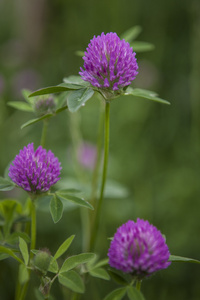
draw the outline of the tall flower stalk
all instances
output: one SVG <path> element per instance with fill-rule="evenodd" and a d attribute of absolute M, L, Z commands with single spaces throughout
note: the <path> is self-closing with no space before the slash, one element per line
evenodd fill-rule
<path fill-rule="evenodd" d="M 91 227 L 92 229 L 92 231 L 90 243 L 90 249 L 93 249 L 95 244 L 96 237 L 99 226 L 101 214 L 102 207 L 104 196 L 104 192 L 107 175 L 108 162 L 109 152 L 109 147 L 110 127 L 109 122 L 110 124 L 110 102 L 107 101 L 105 107 L 105 123 L 104 142 L 104 156 L 103 171 L 102 175 L 101 184 L 100 196 L 97 204 L 95 217 L 93 226 Z"/>
<path fill-rule="evenodd" d="M 83 58 L 84 62 L 84 66 L 79 73 L 84 81 L 89 82 L 103 97 L 105 101 L 105 119 L 104 142 L 104 160 L 101 184 L 100 195 L 96 208 L 94 223 L 92 226 L 92 231 L 90 243 L 90 249 L 94 249 L 101 216 L 101 212 L 103 203 L 105 186 L 106 182 L 109 150 L 109 132 L 110 110 L 110 104 L 111 100 L 124 93 L 125 90 L 135 78 L 138 73 L 137 71 L 138 67 L 134 52 L 129 43 L 124 40 L 120 40 L 116 33 L 106 33 L 106 36 L 103 32 L 100 36 L 95 36 L 90 42 Z"/>
<path fill-rule="evenodd" d="M 28 272 L 30 276 L 31 261 L 33 257 L 33 253 L 31 251 L 36 248 L 36 208 L 35 203 L 37 196 L 48 191 L 49 191 L 50 187 L 56 183 L 60 179 L 59 177 L 61 169 L 60 164 L 57 157 L 49 150 L 48 152 L 40 146 L 35 150 L 33 143 L 32 144 L 28 144 L 28 146 L 23 148 L 15 158 L 9 168 L 9 176 L 16 185 L 27 191 L 31 199 L 30 215 L 31 219 L 31 236 L 30 254 L 29 253 L 30 260 L 29 264 L 30 264 Z M 24 300 L 28 288 L 29 280 L 27 280 L 23 286 L 17 286 L 16 300 Z"/>

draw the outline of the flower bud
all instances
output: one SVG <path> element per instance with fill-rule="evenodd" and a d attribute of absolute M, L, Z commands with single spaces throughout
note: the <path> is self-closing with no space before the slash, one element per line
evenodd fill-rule
<path fill-rule="evenodd" d="M 45 248 L 46 249 L 39 250 L 35 257 L 34 262 L 34 267 L 37 268 L 35 269 L 40 271 L 44 274 L 46 274 L 48 270 L 50 263 L 51 259 L 51 255 L 49 250 Z"/>

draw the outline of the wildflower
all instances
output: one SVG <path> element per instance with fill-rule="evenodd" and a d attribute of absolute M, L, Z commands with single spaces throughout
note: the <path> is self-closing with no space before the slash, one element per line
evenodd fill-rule
<path fill-rule="evenodd" d="M 36 113 L 40 116 L 44 115 L 48 113 L 54 112 L 56 107 L 56 104 L 53 97 L 48 95 L 49 96 L 43 96 L 38 98 L 35 102 L 34 108 Z"/>
<path fill-rule="evenodd" d="M 109 262 L 110 266 L 126 273 L 130 273 L 134 276 L 139 280 L 150 275 L 155 272 L 159 270 L 167 268 L 171 262 L 168 261 L 170 254 L 169 250 L 164 238 L 159 230 L 148 222 L 138 218 L 136 222 L 130 220 L 118 228 L 111 243 L 108 254 L 109 258 Z"/>
<path fill-rule="evenodd" d="M 100 36 L 94 36 L 90 42 L 83 58 L 84 62 L 84 66 L 85 70 L 81 67 L 79 73 L 84 81 L 90 82 L 93 86 L 101 89 L 105 89 L 109 90 L 116 91 L 130 85 L 135 78 L 138 73 L 137 71 L 138 67 L 134 52 L 129 43 L 124 40 L 120 40 L 116 33 L 106 33 L 106 36 L 103 32 Z"/>
<path fill-rule="evenodd" d="M 34 151 L 34 147 L 33 143 L 29 145 L 22 150 L 21 150 L 12 163 L 9 168 L 9 176 L 15 183 L 26 191 L 33 193 L 39 193 L 48 191 L 52 185 L 53 185 L 60 179 L 59 177 L 61 168 L 58 160 L 50 150 L 48 152 L 40 146 Z"/>

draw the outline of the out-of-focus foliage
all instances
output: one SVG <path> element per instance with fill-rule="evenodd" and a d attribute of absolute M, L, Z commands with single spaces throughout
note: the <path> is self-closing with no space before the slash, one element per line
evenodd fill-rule
<path fill-rule="evenodd" d="M 83 63 L 82 58 L 74 53 L 78 50 L 84 50 L 92 37 L 101 33 L 113 31 L 120 35 L 129 28 L 139 24 L 143 30 L 137 40 L 145 41 L 156 45 L 152 52 L 138 53 L 139 74 L 133 84 L 133 88 L 143 88 L 156 91 L 161 97 L 170 101 L 172 106 L 167 106 L 141 99 L 127 96 L 116 99 L 111 106 L 111 131 L 109 173 L 109 178 L 119 182 L 129 190 L 125 197 L 107 198 L 104 204 L 104 220 L 99 242 L 102 250 L 101 256 L 105 257 L 109 244 L 109 240 L 105 240 L 104 236 L 110 237 L 122 223 L 138 217 L 147 219 L 160 229 L 166 236 L 168 245 L 172 254 L 200 259 L 200 244 L 199 240 L 200 224 L 199 218 L 200 204 L 200 189 L 199 185 L 200 163 L 200 25 L 199 17 L 200 13 L 199 1 L 136 1 L 126 0 L 80 1 L 14 0 L 1 0 L 0 5 L 0 175 L 3 176 L 6 167 L 20 149 L 31 142 L 39 143 L 42 127 L 41 122 L 20 130 L 21 125 L 33 118 L 33 113 L 18 111 L 6 104 L 10 101 L 22 101 L 21 88 L 33 90 L 47 86 L 59 84 L 63 78 L 72 74 L 77 75 Z M 100 107 L 98 99 L 89 100 L 79 113 L 71 114 L 65 111 L 50 120 L 47 136 L 47 148 L 52 150 L 62 163 L 62 175 L 65 184 L 71 187 L 76 174 L 70 154 L 72 141 L 70 127 L 75 117 L 84 139 L 96 144 Z M 199 285 L 199 266 L 194 264 L 183 264 L 173 263 L 168 269 L 143 283 L 142 290 L 147 299 L 191 299 L 196 300 L 200 298 Z M 80 212 L 71 205 L 64 212 L 62 220 L 54 225 L 50 215 L 41 209 L 38 216 L 38 246 L 48 247 L 53 254 L 65 237 L 75 234 L 76 236 L 70 250 L 74 256 L 74 249 L 81 249 Z M 0 262 L 0 298 L 8 300 L 13 299 L 14 284 L 13 261 L 9 259 Z M 113 283 L 104 282 L 100 279 L 88 285 L 84 299 L 90 299 L 90 292 L 94 290 L 97 294 L 95 300 L 101 299 L 117 286 Z M 1 199 L 16 196 L 25 200 L 25 194 L 16 190 L 0 194 Z M 56 286 L 52 291 L 58 300 L 63 298 L 65 293 Z M 88 173 L 84 178 L 89 181 L 91 177 Z"/>

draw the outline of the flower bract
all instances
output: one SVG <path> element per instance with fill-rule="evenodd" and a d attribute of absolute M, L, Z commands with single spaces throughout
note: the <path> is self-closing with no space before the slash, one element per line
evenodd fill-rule
<path fill-rule="evenodd" d="M 47 151 L 40 146 L 34 151 L 34 147 L 33 143 L 27 145 L 29 146 L 23 148 L 15 158 L 9 168 L 9 176 L 12 180 L 15 183 L 26 191 L 33 193 L 39 193 L 48 191 L 52 185 L 53 185 L 61 178 L 59 178 L 61 167 L 57 157 L 55 157 L 51 150 Z"/>
<path fill-rule="evenodd" d="M 122 271 L 125 273 L 130 273 L 138 279 L 142 279 L 146 277 L 159 270 L 167 268 L 171 262 L 168 261 L 170 254 L 169 250 L 164 238 L 161 233 L 156 227 L 152 225 L 147 221 L 141 219 L 137 219 L 137 222 L 130 220 L 118 228 L 111 243 L 108 253 L 109 261 L 110 266 L 114 268 Z"/>
<path fill-rule="evenodd" d="M 119 38 L 116 33 L 106 33 L 106 36 L 103 32 L 100 36 L 94 36 L 90 42 L 83 58 L 84 62 L 84 69 L 80 67 L 81 71 L 79 73 L 84 81 L 88 81 L 93 86 L 101 89 L 105 89 L 113 91 L 116 91 L 130 85 L 135 78 L 138 73 L 137 71 L 138 67 L 136 58 L 135 57 L 135 53 L 128 42 Z"/>

